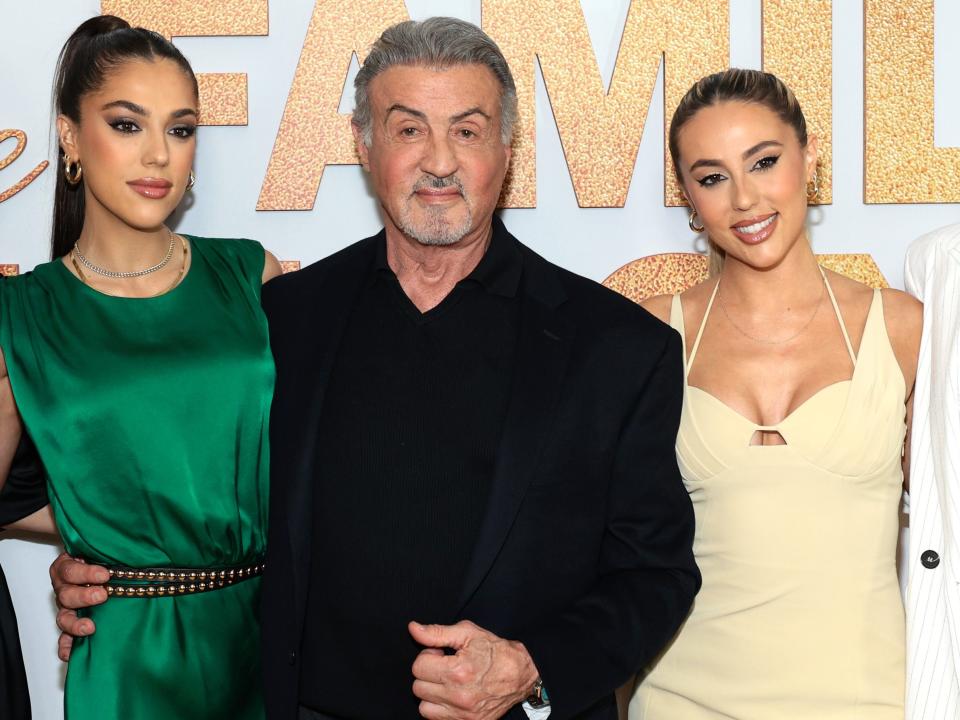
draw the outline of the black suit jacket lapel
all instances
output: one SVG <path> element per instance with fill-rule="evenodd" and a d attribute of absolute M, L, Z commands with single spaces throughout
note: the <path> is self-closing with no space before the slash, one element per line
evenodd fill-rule
<path fill-rule="evenodd" d="M 464 609 L 489 571 L 512 526 L 544 446 L 549 436 L 572 343 L 573 329 L 556 310 L 565 297 L 554 267 L 524 248 L 524 275 L 521 284 L 521 302 L 519 332 L 513 387 L 498 452 L 495 470 L 486 511 L 466 574 L 460 598 L 459 611 Z"/>
<path fill-rule="evenodd" d="M 286 428 L 298 435 L 296 445 L 298 456 L 290 477 L 286 511 L 293 564 L 295 589 L 299 607 L 303 609 L 309 586 L 312 542 L 313 504 L 313 487 L 321 478 L 322 468 L 316 468 L 317 436 L 325 393 L 346 325 L 363 285 L 367 281 L 377 245 L 381 240 L 378 236 L 358 244 L 355 252 L 341 263 L 331 264 L 311 300 L 316 320 L 313 326 L 306 325 L 303 333 L 310 333 L 314 350 L 299 363 L 303 407 L 298 415 L 303 419 L 298 427 Z"/>

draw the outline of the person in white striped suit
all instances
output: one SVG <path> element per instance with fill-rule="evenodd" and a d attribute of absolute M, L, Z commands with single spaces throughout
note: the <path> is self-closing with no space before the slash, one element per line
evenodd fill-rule
<path fill-rule="evenodd" d="M 924 303 L 923 331 L 915 391 L 910 458 L 911 465 L 909 495 L 910 526 L 907 595 L 907 645 L 908 679 L 906 703 L 907 720 L 960 720 L 960 514 L 960 223 L 931 232 L 915 240 L 906 253 L 905 288 Z"/>

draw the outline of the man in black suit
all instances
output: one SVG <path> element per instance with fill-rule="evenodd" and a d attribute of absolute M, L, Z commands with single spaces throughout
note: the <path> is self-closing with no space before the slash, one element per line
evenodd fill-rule
<path fill-rule="evenodd" d="M 674 447 L 682 396 L 681 348 L 678 336 L 622 297 L 544 261 L 512 237 L 494 213 L 509 162 L 517 99 L 509 68 L 492 40 L 466 22 L 440 18 L 392 27 L 375 43 L 356 81 L 357 105 L 353 123 L 359 153 L 382 209 L 385 230 L 301 271 L 268 284 L 263 293 L 279 375 L 273 417 L 273 483 L 269 573 L 264 589 L 263 630 L 268 706 L 272 717 L 295 717 L 298 703 L 328 717 L 412 717 L 418 708 L 425 717 L 500 716 L 547 689 L 551 717 L 614 718 L 613 690 L 657 654 L 683 620 L 699 583 L 691 552 L 692 512 L 676 466 Z M 416 699 L 408 696 L 412 661 Z"/>
<path fill-rule="evenodd" d="M 675 333 L 623 297 L 547 262 L 512 237 L 494 213 L 510 158 L 517 103 L 513 78 L 499 49 L 479 28 L 459 20 L 438 18 L 392 26 L 373 46 L 356 80 L 357 108 L 352 122 L 359 153 L 383 212 L 383 231 L 297 273 L 278 278 L 262 290 L 278 372 L 271 426 L 272 484 L 268 567 L 263 586 L 262 625 L 265 690 L 269 718 L 546 718 L 616 718 L 614 690 L 658 654 L 684 620 L 700 581 L 692 555 L 693 513 L 676 465 L 674 444 L 682 402 L 682 345 Z"/>

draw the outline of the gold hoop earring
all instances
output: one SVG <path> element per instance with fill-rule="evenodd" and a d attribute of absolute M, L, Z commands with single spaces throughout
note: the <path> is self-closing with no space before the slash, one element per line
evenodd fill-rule
<path fill-rule="evenodd" d="M 80 161 L 72 161 L 66 156 L 64 156 L 64 175 L 66 180 L 69 185 L 74 186 L 78 185 L 82 179 L 83 171 Z"/>
<path fill-rule="evenodd" d="M 186 186 L 186 190 L 192 190 L 196 183 L 197 177 L 192 169 L 189 174 L 188 180 Z"/>
<path fill-rule="evenodd" d="M 701 225 L 696 225 L 695 222 L 698 216 L 698 212 L 695 209 L 691 211 L 688 220 L 688 226 L 690 227 L 691 231 L 698 234 L 704 232 L 705 227 Z"/>
<path fill-rule="evenodd" d="M 806 188 L 806 196 L 808 203 L 814 203 L 819 199 L 820 187 L 819 169 L 816 168 L 814 174 L 813 180 L 808 182 Z"/>

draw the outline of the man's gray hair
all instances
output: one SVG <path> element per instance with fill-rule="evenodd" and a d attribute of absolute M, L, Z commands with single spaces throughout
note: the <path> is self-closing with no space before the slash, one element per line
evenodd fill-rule
<path fill-rule="evenodd" d="M 510 144 L 518 115 L 516 86 L 506 60 L 496 43 L 476 25 L 459 19 L 447 17 L 435 17 L 422 21 L 405 21 L 392 26 L 385 30 L 372 47 L 355 79 L 355 109 L 351 120 L 360 130 L 364 142 L 368 147 L 372 141 L 372 117 L 368 92 L 369 84 L 374 77 L 393 66 L 419 66 L 440 70 L 462 65 L 479 64 L 489 68 L 500 84 L 500 110 L 501 138 L 505 145 Z"/>

